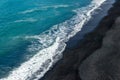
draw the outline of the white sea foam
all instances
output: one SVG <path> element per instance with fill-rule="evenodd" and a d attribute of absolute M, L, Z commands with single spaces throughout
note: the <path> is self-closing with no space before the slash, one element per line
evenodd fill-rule
<path fill-rule="evenodd" d="M 47 6 L 43 8 L 64 8 L 62 7 L 66 8 L 64 7 L 69 7 L 69 5 L 56 5 L 52 6 Z"/>
<path fill-rule="evenodd" d="M 13 21 L 17 23 L 24 22 L 36 22 L 37 20 L 38 19 L 30 18 L 25 18 L 27 19 L 24 19 Z"/>
<path fill-rule="evenodd" d="M 63 8 L 64 7 L 65 8 L 70 6 L 68 5 L 55 5 L 51 6 L 44 6 L 39 8 L 35 8 L 27 10 L 20 12 L 21 14 L 25 14 L 34 12 L 42 10 L 47 10 L 49 8 L 55 8 L 55 9 L 59 8 Z"/>
<path fill-rule="evenodd" d="M 32 12 L 40 10 L 39 8 L 33 8 L 35 9 L 31 9 L 20 12 L 21 14 L 32 13 Z"/>
<path fill-rule="evenodd" d="M 92 12 L 99 7 L 102 3 L 106 1 L 107 0 L 103 0 L 97 1 L 99 0 L 93 0 L 91 4 L 88 6 L 81 9 L 76 10 L 74 11 L 78 14 L 77 15 L 73 17 L 73 18 L 62 23 L 54 26 L 48 31 L 47 31 L 42 34 L 34 36 L 26 36 L 26 39 L 37 39 L 40 44 L 40 46 L 42 46 L 36 55 L 35 55 L 27 61 L 20 65 L 21 66 L 17 68 L 10 72 L 9 76 L 5 78 L 0 79 L 1 80 L 37 80 L 42 77 L 44 76 L 44 75 L 57 60 L 61 58 L 58 57 L 62 57 L 62 53 L 64 50 L 66 46 L 65 41 L 66 43 L 69 39 L 69 38 L 74 36 L 77 32 L 81 30 L 82 27 L 85 23 L 87 21 L 91 18 Z"/>

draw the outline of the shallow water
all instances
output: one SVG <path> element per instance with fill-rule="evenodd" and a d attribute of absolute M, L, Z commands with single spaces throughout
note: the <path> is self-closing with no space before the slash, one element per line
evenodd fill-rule
<path fill-rule="evenodd" d="M 1 80 L 30 80 L 30 79 L 34 80 L 38 78 L 43 76 L 45 72 L 49 70 L 49 69 L 55 62 L 56 61 L 61 57 L 61 53 L 64 49 L 66 45 L 65 42 L 71 37 L 76 34 L 76 32 L 80 31 L 81 28 L 85 21 L 89 20 L 91 12 L 96 8 L 103 2 L 106 0 L 102 0 L 98 2 L 95 0 L 66 0 L 1 0 L 0 3 L 0 76 Z"/>

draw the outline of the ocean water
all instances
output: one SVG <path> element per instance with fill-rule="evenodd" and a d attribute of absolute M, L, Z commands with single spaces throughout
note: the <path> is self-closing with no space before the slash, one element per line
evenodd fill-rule
<path fill-rule="evenodd" d="M 44 75 L 52 66 L 55 63 L 62 57 L 62 53 L 67 45 L 64 43 L 68 41 L 70 37 L 74 36 L 77 32 L 81 30 L 82 26 L 91 18 L 91 15 L 94 11 L 96 9 L 104 2 L 107 0 L 0 0 L 0 80 L 37 80 L 42 77 L 44 76 Z"/>

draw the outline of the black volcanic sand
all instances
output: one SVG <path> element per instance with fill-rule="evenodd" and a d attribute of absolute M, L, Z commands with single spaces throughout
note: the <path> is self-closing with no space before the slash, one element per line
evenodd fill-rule
<path fill-rule="evenodd" d="M 100 48 L 93 53 L 87 58 L 86 59 L 86 60 L 81 63 L 83 64 L 80 64 L 79 69 L 80 78 L 83 80 L 120 80 L 120 16 L 116 21 L 113 27 L 108 31 L 103 39 L 102 45 L 101 48 Z"/>
<path fill-rule="evenodd" d="M 92 15 L 91 19 L 83 25 L 82 30 L 80 31 L 67 42 L 67 47 L 65 48 L 69 49 L 77 47 L 77 45 L 80 45 L 78 44 L 77 44 L 80 40 L 84 38 L 84 35 L 94 30 L 97 26 L 102 18 L 107 15 L 108 10 L 112 7 L 112 4 L 116 1 L 114 0 L 108 0 L 106 1 L 97 9 L 95 11 Z"/>
<path fill-rule="evenodd" d="M 116 0 L 116 4 L 115 2 L 114 5 L 108 12 L 108 15 L 103 18 L 98 25 L 95 30 L 85 35 L 84 39 L 79 41 L 78 45 L 76 48 L 72 49 L 66 49 L 64 52 L 63 58 L 56 64 L 52 70 L 48 72 L 42 80 L 120 80 L 120 32 L 120 18 L 118 18 L 120 15 L 120 0 Z"/>

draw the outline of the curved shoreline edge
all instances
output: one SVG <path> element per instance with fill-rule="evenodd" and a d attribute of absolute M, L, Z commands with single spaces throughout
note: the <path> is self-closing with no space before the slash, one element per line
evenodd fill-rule
<path fill-rule="evenodd" d="M 118 0 L 116 0 L 116 1 L 113 6 L 108 12 L 108 15 L 103 18 L 100 22 L 98 26 L 97 26 L 95 30 L 85 35 L 84 39 L 79 41 L 79 45 L 74 49 L 66 49 L 64 52 L 64 54 L 62 60 L 59 61 L 50 72 L 46 75 L 45 76 L 42 80 L 96 80 L 94 79 L 88 79 L 84 78 L 82 74 L 81 75 L 81 62 L 83 66 L 84 61 L 90 56 L 98 49 L 102 47 L 102 43 L 104 38 L 106 35 L 106 33 L 114 27 L 114 23 L 116 20 L 120 15 L 120 1 Z M 97 79 L 100 80 L 102 80 L 102 78 Z M 84 72 L 84 68 L 83 70 L 82 72 Z M 107 78 L 104 80 L 108 80 Z M 115 79 L 110 79 L 113 80 Z"/>
<path fill-rule="evenodd" d="M 86 7 L 84 12 L 83 10 L 83 15 L 79 14 L 76 16 L 71 19 L 73 20 L 70 20 L 70 24 L 71 22 L 73 23 L 71 25 L 75 25 L 73 26 L 72 26 L 74 30 L 70 33 L 68 33 L 63 35 L 61 34 L 65 32 L 63 32 L 59 35 L 62 37 L 57 37 L 55 43 L 49 47 L 44 49 L 40 51 L 35 55 L 27 61 L 23 63 L 17 68 L 16 68 L 12 71 L 11 71 L 7 77 L 3 78 L 0 79 L 1 80 L 34 80 L 32 79 L 37 80 L 40 78 L 44 76 L 44 75 L 52 66 L 57 60 L 55 60 L 56 59 L 56 54 L 61 57 L 61 55 L 65 46 L 66 46 L 65 42 L 67 42 L 69 38 L 73 36 L 79 31 L 80 31 L 83 26 L 84 23 L 91 18 L 91 13 L 95 11 L 94 10 L 101 6 L 102 3 L 106 1 L 107 0 L 103 0 L 99 1 L 93 0 L 92 3 L 93 4 L 88 5 L 88 9 L 86 11 Z M 66 22 L 63 23 L 61 23 L 66 25 L 65 23 L 68 23 Z M 55 57 L 55 58 L 54 60 L 54 55 Z M 80 18 L 80 22 L 79 20 Z M 69 28 L 70 26 L 69 24 Z M 56 25 L 55 27 L 57 27 Z M 69 29 L 68 27 L 67 29 Z M 69 20 L 68 22 L 69 23 Z M 68 34 L 70 35 L 67 35 Z M 63 39 L 64 38 L 66 39 Z"/>

